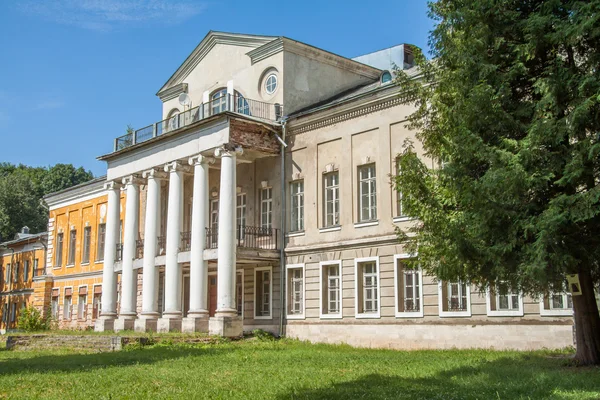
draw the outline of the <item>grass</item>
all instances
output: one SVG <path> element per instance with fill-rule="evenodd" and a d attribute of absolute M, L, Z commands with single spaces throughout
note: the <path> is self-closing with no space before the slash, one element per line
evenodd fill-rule
<path fill-rule="evenodd" d="M 86 354 L 63 350 L 39 352 L 15 351 L 0 351 L 0 398 L 42 398 L 115 399 L 119 398 L 254 399 L 463 399 L 600 399 L 600 368 L 580 368 L 569 366 L 569 352 L 504 352 L 480 350 L 418 351 L 410 352 L 358 349 L 346 346 L 316 345 L 289 340 L 272 341 L 246 340 L 205 345 L 157 345 L 143 348 L 133 347 L 114 353 Z"/>

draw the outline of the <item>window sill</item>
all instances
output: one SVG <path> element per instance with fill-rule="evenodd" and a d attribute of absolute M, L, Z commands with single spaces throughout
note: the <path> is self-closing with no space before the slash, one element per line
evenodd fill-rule
<path fill-rule="evenodd" d="M 378 313 L 357 313 L 355 316 L 356 319 L 379 319 L 380 317 L 380 312 L 376 312 Z"/>
<path fill-rule="evenodd" d="M 296 314 L 291 314 L 293 315 L 286 315 L 286 319 L 289 320 L 303 320 L 305 319 L 305 315 L 304 314 L 300 315 Z"/>
<path fill-rule="evenodd" d="M 524 314 L 522 310 L 518 310 L 520 311 L 488 311 L 487 316 L 492 317 L 523 317 Z"/>
<path fill-rule="evenodd" d="M 464 317 L 470 317 L 472 316 L 470 311 L 464 311 L 446 312 L 443 311 L 439 313 L 439 317 L 441 318 L 445 318 Z"/>
<path fill-rule="evenodd" d="M 270 316 L 254 316 L 254 319 L 265 320 L 269 320 L 273 319 L 273 317 L 269 315 Z"/>
<path fill-rule="evenodd" d="M 85 266 L 90 265 L 90 262 L 84 262 L 86 263 L 81 263 L 80 266 Z"/>
<path fill-rule="evenodd" d="M 321 314 L 320 317 L 320 319 L 341 319 L 343 318 L 341 314 Z"/>
<path fill-rule="evenodd" d="M 102 260 L 95 260 L 94 263 L 96 264 L 103 263 L 104 262 L 103 258 Z"/>
<path fill-rule="evenodd" d="M 415 217 L 403 216 L 398 216 L 393 218 L 393 222 L 395 223 L 399 223 L 404 222 L 416 220 L 416 218 Z"/>
<path fill-rule="evenodd" d="M 367 227 L 371 226 L 375 226 L 379 224 L 379 221 L 377 220 L 373 221 L 368 221 L 357 223 L 354 224 L 354 227 L 357 228 Z"/>
<path fill-rule="evenodd" d="M 61 266 L 53 266 L 55 267 L 51 267 L 56 270 L 56 269 L 60 269 L 63 267 Z"/>
<path fill-rule="evenodd" d="M 395 317 L 398 318 L 423 318 L 424 316 L 423 312 L 421 311 L 419 312 L 400 312 L 396 313 Z"/>
<path fill-rule="evenodd" d="M 319 233 L 325 233 L 329 232 L 340 231 L 341 229 L 341 225 L 339 225 L 335 226 L 322 228 L 319 229 Z"/>
<path fill-rule="evenodd" d="M 571 310 L 541 310 L 540 312 L 540 316 L 545 317 L 572 317 L 573 315 L 573 311 Z"/>
<path fill-rule="evenodd" d="M 294 231 L 286 234 L 286 237 L 290 238 L 291 237 L 295 237 L 304 236 L 305 234 L 305 232 L 303 231 Z"/>
<path fill-rule="evenodd" d="M 75 264 L 69 264 L 65 266 L 67 268 L 71 268 L 75 267 Z"/>

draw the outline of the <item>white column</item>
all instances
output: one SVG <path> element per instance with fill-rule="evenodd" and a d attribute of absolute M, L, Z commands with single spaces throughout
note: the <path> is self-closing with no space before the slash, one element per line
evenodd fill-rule
<path fill-rule="evenodd" d="M 236 203 L 236 152 L 241 152 L 241 149 L 235 150 L 230 146 L 226 146 L 216 150 L 215 155 L 221 159 L 218 238 L 218 268 L 217 273 L 218 277 L 217 286 L 217 316 L 237 316 L 237 311 L 235 300 L 236 256 L 236 240 L 235 229 Z"/>
<path fill-rule="evenodd" d="M 112 180 L 105 185 L 107 192 L 107 212 L 105 222 L 105 243 L 103 267 L 103 273 L 102 290 L 100 324 L 96 326 L 96 330 L 105 330 L 112 329 L 112 325 L 105 324 L 107 320 L 114 320 L 116 317 L 116 307 L 117 281 L 114 269 L 116 254 L 116 247 L 119 236 L 120 224 L 120 185 Z"/>
<path fill-rule="evenodd" d="M 213 159 L 198 155 L 189 159 L 189 164 L 194 166 L 194 177 L 192 211 L 191 246 L 190 281 L 190 298 L 189 317 L 204 318 L 208 317 L 208 307 L 207 303 L 208 291 L 208 263 L 204 258 L 204 252 L 206 237 L 206 229 L 209 218 L 209 209 L 208 205 L 209 197 L 209 163 L 213 163 Z"/>
<path fill-rule="evenodd" d="M 165 311 L 162 318 L 173 319 L 181 319 L 182 315 L 181 299 L 182 277 L 182 271 L 177 259 L 179 248 L 183 217 L 183 185 L 184 176 L 182 168 L 179 162 L 173 162 L 165 165 L 165 172 L 169 172 L 169 186 L 167 218 L 165 276 Z"/>
<path fill-rule="evenodd" d="M 157 236 L 160 219 L 160 183 L 161 173 L 154 169 L 143 172 L 143 178 L 147 179 L 147 190 L 144 233 L 143 268 L 142 293 L 142 314 L 144 318 L 158 318 L 158 294 L 157 290 L 158 276 L 158 271 L 155 264 L 155 258 L 157 254 Z"/>
<path fill-rule="evenodd" d="M 121 304 L 119 318 L 134 319 L 137 315 L 136 311 L 137 295 L 137 273 L 133 268 L 133 262 L 135 258 L 136 250 L 136 240 L 138 239 L 139 225 L 139 183 L 138 179 L 135 175 L 131 175 L 124 178 L 122 182 L 126 189 L 126 203 L 123 240 L 122 275 L 121 278 Z"/>

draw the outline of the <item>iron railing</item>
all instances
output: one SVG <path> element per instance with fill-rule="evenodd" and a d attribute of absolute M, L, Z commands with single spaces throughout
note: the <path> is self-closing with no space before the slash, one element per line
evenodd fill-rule
<path fill-rule="evenodd" d="M 139 143 L 142 143 L 151 139 L 182 128 L 209 117 L 227 111 L 273 121 L 279 121 L 283 115 L 283 105 L 276 103 L 274 104 L 246 98 L 236 93 L 235 95 L 228 94 L 213 99 L 196 107 L 190 109 L 148 126 L 139 129 L 116 138 L 114 144 L 114 152 L 118 151 Z"/>
<path fill-rule="evenodd" d="M 181 232 L 180 235 L 180 251 L 189 251 L 191 248 L 191 234 L 190 230 L 185 232 Z"/>
<path fill-rule="evenodd" d="M 123 245 L 122 243 L 118 243 L 117 245 L 116 243 L 116 248 L 115 261 L 120 261 L 122 260 L 123 252 Z"/>
<path fill-rule="evenodd" d="M 140 259 L 143 258 L 144 246 L 144 240 L 142 239 L 137 239 L 136 242 L 136 248 L 135 257 L 136 259 Z"/>
<path fill-rule="evenodd" d="M 245 248 L 271 250 L 275 250 L 279 249 L 279 229 L 267 227 L 243 226 L 238 224 L 236 231 L 236 237 L 237 247 Z M 206 239 L 205 248 L 210 249 L 214 249 L 218 248 L 218 227 L 210 227 L 206 229 Z"/>

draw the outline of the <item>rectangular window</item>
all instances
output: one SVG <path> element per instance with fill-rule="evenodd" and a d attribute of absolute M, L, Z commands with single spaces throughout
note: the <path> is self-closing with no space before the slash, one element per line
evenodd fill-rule
<path fill-rule="evenodd" d="M 71 319 L 72 309 L 72 289 L 66 287 L 65 292 L 63 306 L 63 319 L 65 320 L 69 320 Z"/>
<path fill-rule="evenodd" d="M 321 307 L 320 318 L 342 318 L 342 286 L 341 261 L 333 261 L 333 262 L 320 263 L 321 291 L 320 289 Z"/>
<path fill-rule="evenodd" d="M 445 281 L 439 281 L 439 297 L 440 317 L 452 317 L 471 316 L 470 303 L 470 289 L 468 283 L 460 281 L 451 282 Z"/>
<path fill-rule="evenodd" d="M 379 282 L 378 259 L 377 257 L 374 258 L 365 258 L 355 260 L 356 286 L 356 318 L 364 317 L 379 318 Z"/>
<path fill-rule="evenodd" d="M 286 290 L 287 296 L 287 312 L 288 318 L 294 319 L 295 318 L 304 318 L 304 265 L 300 264 L 291 264 L 286 266 L 287 274 Z"/>
<path fill-rule="evenodd" d="M 240 271 L 236 273 L 236 296 L 237 314 L 243 318 L 244 297 L 243 276 L 243 271 Z"/>
<path fill-rule="evenodd" d="M 57 267 L 61 267 L 63 262 L 64 233 L 58 233 L 56 239 L 56 247 L 55 266 Z"/>
<path fill-rule="evenodd" d="M 84 230 L 83 241 L 82 258 L 81 262 L 84 263 L 89 263 L 90 259 L 90 255 L 91 235 L 91 227 L 85 227 Z"/>
<path fill-rule="evenodd" d="M 272 228 L 272 188 L 263 188 L 261 191 L 261 227 L 266 228 Z"/>
<path fill-rule="evenodd" d="M 34 259 L 33 272 L 33 276 L 38 276 L 43 275 L 43 272 L 39 270 L 39 261 L 36 257 L 36 259 Z"/>
<path fill-rule="evenodd" d="M 13 282 L 16 283 L 18 282 L 18 278 L 20 270 L 20 263 L 21 262 L 17 261 L 14 266 L 13 278 Z"/>
<path fill-rule="evenodd" d="M 339 172 L 333 172 L 328 174 L 324 175 L 324 200 L 325 204 L 324 213 L 324 227 L 332 227 L 340 224 L 339 184 Z"/>
<path fill-rule="evenodd" d="M 218 232 L 219 210 L 219 199 L 212 199 L 210 203 L 210 225 L 211 229 L 210 230 L 209 239 L 208 239 L 214 249 L 218 242 Z"/>
<path fill-rule="evenodd" d="M 304 188 L 303 181 L 297 181 L 290 184 L 291 208 L 291 232 L 304 230 Z"/>
<path fill-rule="evenodd" d="M 72 230 L 70 231 L 69 244 L 69 249 L 67 265 L 73 265 L 75 264 L 76 244 L 76 230 Z"/>
<path fill-rule="evenodd" d="M 400 188 L 397 188 L 396 192 L 397 200 L 397 207 L 396 214 L 397 212 L 397 217 L 406 217 L 407 215 L 404 208 L 404 204 L 403 202 L 405 194 L 403 192 Z M 396 163 L 396 169 L 397 175 L 401 175 L 401 171 L 399 163 L 397 158 Z"/>
<path fill-rule="evenodd" d="M 359 185 L 359 218 L 361 222 L 369 221 L 373 221 L 377 219 L 377 208 L 376 185 L 376 173 L 375 164 L 370 164 L 368 165 L 360 166 L 358 169 Z"/>
<path fill-rule="evenodd" d="M 247 195 L 244 193 L 237 195 L 236 206 L 236 224 L 238 231 L 238 238 L 242 241 L 245 237 L 246 215 Z"/>
<path fill-rule="evenodd" d="M 82 295 L 80 294 L 78 298 L 78 309 L 77 318 L 80 320 L 84 320 L 86 319 L 87 303 L 87 296 L 86 294 Z"/>
<path fill-rule="evenodd" d="M 395 255 L 395 276 L 396 284 L 395 288 L 396 296 L 396 317 L 423 317 L 422 277 L 422 273 L 421 269 L 412 269 L 408 268 L 405 261 L 411 256 L 407 254 Z"/>
<path fill-rule="evenodd" d="M 11 303 L 11 307 L 10 320 L 11 323 L 15 322 L 16 318 L 17 308 L 17 303 Z"/>
<path fill-rule="evenodd" d="M 571 316 L 573 312 L 572 294 L 566 291 L 567 286 L 565 281 L 565 291 L 559 292 L 551 292 L 544 295 L 542 300 L 540 303 L 540 315 L 545 316 Z"/>
<path fill-rule="evenodd" d="M 487 312 L 489 316 L 523 316 L 523 309 L 522 298 L 520 294 L 505 283 L 501 283 L 494 286 L 487 291 Z"/>
<path fill-rule="evenodd" d="M 272 283 L 272 267 L 261 267 L 255 269 L 255 318 L 263 319 L 267 319 L 271 318 Z"/>
<path fill-rule="evenodd" d="M 99 261 L 103 261 L 104 257 L 105 244 L 106 228 L 106 224 L 103 223 L 98 225 L 98 234 L 97 243 L 96 260 Z"/>
<path fill-rule="evenodd" d="M 29 276 L 30 264 L 29 260 L 25 260 L 24 262 L 23 281 L 24 283 L 28 281 L 29 280 Z"/>
<path fill-rule="evenodd" d="M 5 273 L 5 282 L 7 285 L 10 281 L 11 275 L 11 265 L 9 262 L 6 266 Z"/>
<path fill-rule="evenodd" d="M 51 305 L 51 309 L 52 317 L 54 320 L 58 320 L 59 314 L 59 289 L 57 288 L 53 288 L 52 290 Z"/>

